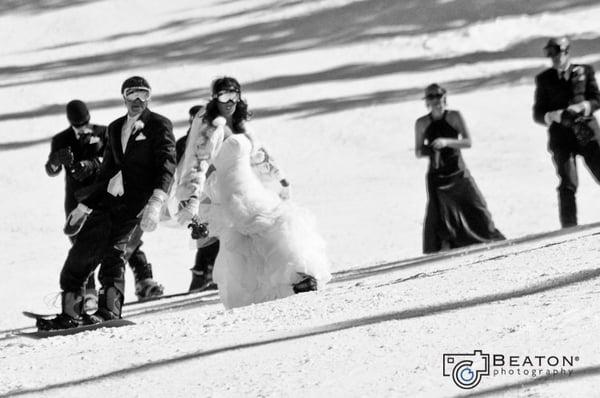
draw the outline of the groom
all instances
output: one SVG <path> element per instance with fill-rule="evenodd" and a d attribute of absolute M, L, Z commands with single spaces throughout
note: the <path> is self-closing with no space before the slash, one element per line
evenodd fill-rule
<path fill-rule="evenodd" d="M 149 110 L 147 106 L 151 96 L 151 87 L 143 77 L 133 76 L 123 82 L 121 91 L 128 114 L 119 118 L 108 125 L 107 142 L 102 163 L 96 181 L 91 188 L 78 192 L 79 205 L 69 214 L 65 228 L 66 234 L 77 237 L 69 253 L 61 272 L 60 281 L 62 292 L 62 312 L 55 319 L 39 319 L 37 325 L 40 330 L 47 330 L 71 328 L 90 323 L 96 323 L 121 317 L 121 309 L 124 299 L 124 275 L 128 244 L 141 237 L 140 231 L 153 231 L 157 226 L 161 209 L 172 181 L 175 168 L 175 141 L 170 120 Z M 98 309 L 93 315 L 87 316 L 83 311 L 83 285 L 87 277 L 102 262 L 99 278 L 102 285 L 99 296 Z"/>

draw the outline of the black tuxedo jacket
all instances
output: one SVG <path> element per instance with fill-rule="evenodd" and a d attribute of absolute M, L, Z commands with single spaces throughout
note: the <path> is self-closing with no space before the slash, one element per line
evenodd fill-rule
<path fill-rule="evenodd" d="M 544 116 L 548 111 L 562 110 L 573 104 L 586 100 L 590 102 L 592 113 L 600 107 L 600 92 L 596 81 L 593 67 L 585 64 L 571 64 L 569 81 L 560 80 L 556 69 L 550 68 L 537 75 L 535 79 L 536 83 L 535 100 L 533 108 L 533 117 L 536 122 L 545 125 Z M 552 123 L 549 127 L 549 146 L 551 150 L 572 145 L 576 142 L 572 131 L 557 123 Z M 593 121 L 594 126 L 589 126 L 597 130 L 597 123 Z"/>
<path fill-rule="evenodd" d="M 92 134 L 83 141 L 78 140 L 72 127 L 68 128 L 52 137 L 50 155 L 58 150 L 70 147 L 74 158 L 74 163 L 84 160 L 91 160 L 100 164 L 106 141 L 106 126 L 91 124 Z M 65 212 L 67 214 L 77 206 L 77 202 L 74 192 L 92 184 L 95 180 L 93 175 L 81 181 L 74 179 L 70 168 L 65 169 Z M 62 169 L 62 166 L 55 170 L 50 165 L 48 160 L 45 167 L 47 174 L 51 176 L 55 176 L 59 174 Z"/>
<path fill-rule="evenodd" d="M 103 160 L 94 187 L 91 191 L 82 190 L 78 195 L 82 202 L 92 208 L 105 206 L 109 207 L 117 203 L 126 205 L 127 215 L 136 216 L 146 204 L 154 189 L 159 189 L 165 192 L 169 192 L 176 166 L 175 143 L 171 121 L 165 117 L 146 109 L 141 115 L 138 120 L 144 123 L 144 127 L 130 134 L 125 153 L 123 153 L 121 141 L 122 128 L 128 116 L 119 117 L 108 126 L 108 137 Z M 116 198 L 106 192 L 109 180 L 120 171 L 122 172 L 124 189 L 124 195 Z"/>

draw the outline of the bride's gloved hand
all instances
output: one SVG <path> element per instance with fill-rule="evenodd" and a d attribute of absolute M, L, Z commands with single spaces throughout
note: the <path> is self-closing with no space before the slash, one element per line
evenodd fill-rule
<path fill-rule="evenodd" d="M 282 179 L 280 182 L 281 186 L 282 186 L 280 191 L 279 193 L 279 197 L 283 200 L 289 200 L 291 196 L 291 189 L 289 184 L 286 179 Z"/>
<path fill-rule="evenodd" d="M 177 220 L 179 224 L 183 226 L 187 226 L 196 214 L 197 214 L 199 205 L 199 200 L 193 196 L 192 198 L 186 201 L 182 201 L 179 205 L 180 209 L 177 215 Z"/>

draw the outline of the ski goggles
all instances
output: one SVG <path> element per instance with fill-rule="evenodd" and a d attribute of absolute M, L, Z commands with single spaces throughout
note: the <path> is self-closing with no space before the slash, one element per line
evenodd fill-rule
<path fill-rule="evenodd" d="M 214 96 L 218 102 L 222 103 L 226 103 L 231 101 L 235 103 L 239 102 L 240 100 L 240 93 L 237 91 L 221 91 Z"/>
<path fill-rule="evenodd" d="M 150 90 L 146 87 L 129 87 L 124 90 L 123 95 L 126 100 L 131 101 L 138 99 L 143 102 L 145 102 L 150 99 L 151 94 Z"/>

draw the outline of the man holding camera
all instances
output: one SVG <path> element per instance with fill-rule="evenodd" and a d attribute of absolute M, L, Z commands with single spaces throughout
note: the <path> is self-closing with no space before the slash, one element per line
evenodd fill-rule
<path fill-rule="evenodd" d="M 147 107 L 151 96 L 150 84 L 143 77 L 133 76 L 122 83 L 121 94 L 128 113 L 108 125 L 102 162 L 95 183 L 75 193 L 80 203 L 68 214 L 65 231 L 68 235 L 76 237 L 62 269 L 60 277 L 62 311 L 56 318 L 36 320 L 39 330 L 51 330 L 73 328 L 83 324 L 96 323 L 120 318 L 124 297 L 124 273 L 129 249 L 141 236 L 136 231 L 150 232 L 157 228 L 162 206 L 167 198 L 167 192 L 172 183 L 175 166 L 175 139 L 173 135 L 171 121 L 163 116 L 150 111 Z M 97 311 L 89 317 L 83 310 L 83 285 L 87 277 L 101 263 L 99 278 L 102 285 L 100 292 Z"/>
<path fill-rule="evenodd" d="M 581 155 L 596 180 L 600 182 L 600 127 L 592 113 L 600 107 L 600 94 L 592 66 L 572 63 L 570 59 L 570 41 L 567 37 L 550 38 L 544 48 L 545 56 L 551 59 L 552 67 L 535 76 L 536 86 L 533 115 L 535 121 L 548 127 L 549 137 L 549 146 L 560 182 L 558 188 L 559 209 L 560 221 L 563 228 L 577 226 L 577 212 L 575 196 L 578 184 L 576 165 L 576 155 Z"/>

